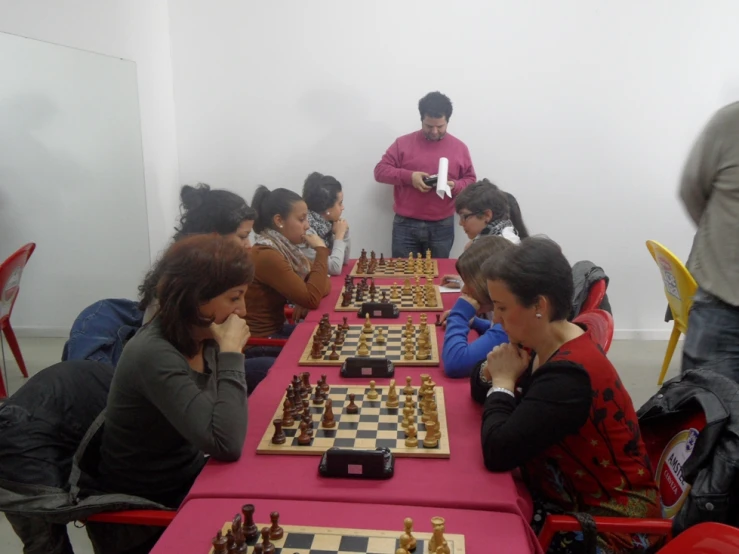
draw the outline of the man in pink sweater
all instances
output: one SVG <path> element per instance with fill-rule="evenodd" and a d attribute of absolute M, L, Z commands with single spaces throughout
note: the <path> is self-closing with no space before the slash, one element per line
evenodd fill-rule
<path fill-rule="evenodd" d="M 430 249 L 434 258 L 448 258 L 454 241 L 454 199 L 448 197 L 440 198 L 433 187 L 425 184 L 422 179 L 437 173 L 440 157 L 448 158 L 448 181 L 453 197 L 477 179 L 468 148 L 462 141 L 447 133 L 447 126 L 452 113 L 452 104 L 448 97 L 439 92 L 430 92 L 418 102 L 422 126 L 421 130 L 400 137 L 391 145 L 375 168 L 374 174 L 376 181 L 394 186 L 394 208 L 395 216 L 393 226 L 392 257 L 406 258 L 410 252 L 425 255 L 426 250 Z"/>

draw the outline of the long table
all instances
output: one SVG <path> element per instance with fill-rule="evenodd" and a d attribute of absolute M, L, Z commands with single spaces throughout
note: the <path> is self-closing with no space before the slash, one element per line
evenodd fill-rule
<path fill-rule="evenodd" d="M 266 378 L 249 400 L 248 432 L 241 459 L 233 463 L 209 462 L 196 480 L 184 503 L 184 509 L 192 502 L 213 499 L 272 499 L 276 501 L 342 503 L 351 513 L 359 504 L 372 505 L 373 514 L 381 512 L 385 506 L 413 506 L 449 510 L 485 511 L 493 519 L 499 515 L 506 521 L 511 515 L 525 524 L 532 516 L 532 505 L 524 487 L 509 473 L 490 473 L 484 466 L 479 439 L 481 408 L 470 400 L 469 380 L 447 378 L 442 367 L 396 367 L 396 379 L 400 384 L 408 374 L 418 385 L 420 373 L 429 373 L 437 385 L 444 388 L 451 455 L 449 459 L 396 458 L 394 478 L 384 481 L 320 478 L 317 473 L 320 456 L 256 454 L 256 449 L 266 429 L 271 428 L 272 418 L 293 375 L 303 371 L 310 371 L 312 384 L 323 374 L 327 374 L 329 385 L 352 386 L 364 384 L 363 380 L 342 378 L 337 367 L 298 366 L 298 360 L 309 341 L 317 319 L 327 312 L 332 323 L 339 323 L 349 314 L 333 310 L 345 277 L 332 277 L 332 291 L 304 323 L 298 325 Z M 453 273 L 453 260 L 439 260 L 440 274 Z M 443 294 L 445 307 L 451 308 L 457 294 Z M 443 343 L 443 331 L 433 326 L 440 348 Z M 372 320 L 378 323 L 404 322 L 405 313 L 400 320 Z M 387 386 L 389 379 L 376 379 L 378 387 Z M 528 547 L 537 548 L 529 539 Z M 524 524 L 530 539 L 531 530 Z M 419 321 L 417 312 L 413 319 Z"/>
<path fill-rule="evenodd" d="M 407 516 L 414 520 L 413 533 L 432 533 L 431 518 L 437 516 L 445 517 L 445 533 L 465 535 L 465 554 L 487 554 L 491 552 L 499 552 L 509 554 L 528 554 L 533 551 L 529 542 L 526 525 L 520 517 L 514 514 L 444 508 L 421 507 L 408 505 L 365 505 L 358 503 L 340 503 L 320 501 L 297 501 L 244 497 L 224 499 L 198 499 L 187 502 L 151 552 L 155 554 L 169 554 L 178 553 L 207 554 L 217 531 L 240 511 L 242 504 L 251 503 L 256 505 L 255 520 L 259 525 L 269 524 L 269 512 L 276 511 L 280 513 L 280 525 L 397 531 L 397 538 L 404 532 L 403 521 Z M 408 496 L 412 496 L 412 491 L 408 491 Z"/>

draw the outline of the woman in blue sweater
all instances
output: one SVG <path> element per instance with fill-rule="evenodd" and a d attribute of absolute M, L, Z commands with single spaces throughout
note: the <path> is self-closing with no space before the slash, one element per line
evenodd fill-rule
<path fill-rule="evenodd" d="M 450 377 L 459 378 L 468 377 L 477 364 L 484 360 L 495 346 L 508 342 L 508 337 L 499 324 L 494 325 L 488 320 L 477 317 L 477 313 L 484 313 L 493 310 L 492 302 L 488 293 L 486 280 L 481 270 L 484 262 L 509 248 L 515 248 L 515 245 L 505 238 L 498 236 L 484 236 L 475 241 L 459 258 L 456 264 L 456 268 L 464 283 L 460 296 L 446 319 L 446 329 L 442 354 L 445 374 Z M 468 338 L 471 329 L 478 333 L 479 337 L 471 343 Z"/>

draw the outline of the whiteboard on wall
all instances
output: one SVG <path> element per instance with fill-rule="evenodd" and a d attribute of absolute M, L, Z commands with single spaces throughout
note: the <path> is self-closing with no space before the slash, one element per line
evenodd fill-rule
<path fill-rule="evenodd" d="M 0 222 L 0 259 L 4 259 L 25 243 L 34 242 L 38 245 L 24 272 L 19 295 L 11 321 L 18 335 L 66 336 L 78 312 L 99 298 L 136 298 L 137 287 L 150 262 L 146 202 L 136 70 L 134 62 L 11 35 L 0 32 Z"/>

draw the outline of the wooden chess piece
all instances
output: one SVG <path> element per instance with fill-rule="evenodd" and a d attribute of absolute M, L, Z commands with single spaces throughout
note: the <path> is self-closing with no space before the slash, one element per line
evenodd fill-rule
<path fill-rule="evenodd" d="M 366 394 L 366 398 L 369 400 L 376 400 L 380 397 L 376 389 L 376 383 L 373 379 L 369 383 L 369 390 Z"/>
<path fill-rule="evenodd" d="M 368 357 L 370 353 L 365 337 L 362 334 L 356 353 L 358 357 Z"/>
<path fill-rule="evenodd" d="M 315 390 L 314 396 L 312 402 L 315 405 L 321 405 L 324 403 L 325 399 L 323 391 L 318 387 L 316 387 Z"/>
<path fill-rule="evenodd" d="M 334 340 L 334 346 L 339 346 L 337 347 L 343 346 L 344 342 L 344 331 L 340 331 L 342 332 L 337 332 L 337 334 Z"/>
<path fill-rule="evenodd" d="M 391 300 L 398 300 L 400 299 L 400 295 L 398 291 L 398 285 L 395 281 L 391 287 L 391 297 L 390 295 Z"/>
<path fill-rule="evenodd" d="M 382 253 L 380 253 L 379 264 L 380 266 L 384 266 L 385 264 L 384 254 Z"/>
<path fill-rule="evenodd" d="M 348 331 L 350 328 L 349 324 L 348 323 L 348 318 L 346 317 L 341 318 L 343 319 L 342 327 L 344 331 Z"/>
<path fill-rule="evenodd" d="M 425 345 L 421 346 L 420 345 L 416 356 L 416 360 L 428 360 L 430 356 L 430 352 L 427 347 Z"/>
<path fill-rule="evenodd" d="M 360 285 L 356 290 L 355 297 L 355 302 L 359 303 L 363 301 L 363 290 Z"/>
<path fill-rule="evenodd" d="M 417 430 L 415 426 L 409 424 L 405 432 L 406 432 L 405 446 L 409 448 L 414 448 L 418 447 Z"/>
<path fill-rule="evenodd" d="M 409 537 L 409 541 L 407 547 L 409 551 L 415 550 L 417 546 L 417 542 L 415 538 L 412 533 L 413 526 L 413 522 L 412 518 L 405 518 L 404 522 L 405 534 Z M 403 541 L 402 536 L 401 538 L 401 544 Z"/>
<path fill-rule="evenodd" d="M 312 387 L 310 383 L 310 373 L 306 371 L 301 374 L 303 389 L 307 391 L 306 397 L 312 393 Z"/>
<path fill-rule="evenodd" d="M 339 355 L 336 350 L 336 346 L 335 342 L 332 346 L 331 352 L 329 356 L 329 360 L 334 361 L 340 360 L 339 359 Z"/>
<path fill-rule="evenodd" d="M 406 344 L 404 359 L 407 361 L 413 360 L 415 356 L 414 351 L 412 344 L 410 345 Z"/>
<path fill-rule="evenodd" d="M 270 528 L 264 527 L 261 531 L 262 543 L 262 547 L 264 554 L 274 554 L 275 550 L 275 546 L 270 540 Z"/>
<path fill-rule="evenodd" d="M 254 518 L 255 506 L 252 504 L 247 504 L 242 506 L 243 523 L 242 526 L 247 541 L 255 539 L 258 535 L 258 529 L 254 522 Z"/>
<path fill-rule="evenodd" d="M 390 303 L 387 297 L 387 295 L 386 290 L 382 290 L 381 300 L 381 303 L 385 304 Z"/>
<path fill-rule="evenodd" d="M 348 414 L 352 415 L 357 414 L 359 413 L 359 409 L 357 405 L 355 403 L 355 394 L 351 393 L 348 395 L 350 402 L 346 407 L 344 411 Z"/>
<path fill-rule="evenodd" d="M 416 392 L 412 385 L 412 377 L 407 375 L 406 380 L 406 385 L 403 390 L 403 394 L 408 395 L 412 395 Z"/>
<path fill-rule="evenodd" d="M 280 445 L 286 443 L 286 437 L 282 429 L 283 423 L 282 419 L 275 419 L 273 422 L 274 428 L 275 428 L 273 436 L 271 440 L 272 444 Z"/>
<path fill-rule="evenodd" d="M 283 528 L 279 526 L 279 513 L 275 511 L 270 514 L 271 524 L 269 535 L 270 540 L 278 540 L 284 537 L 284 532 Z"/>
<path fill-rule="evenodd" d="M 289 427 L 294 424 L 294 420 L 292 410 L 292 404 L 289 398 L 286 398 L 283 404 L 283 408 L 282 421 L 284 427 Z"/>
<path fill-rule="evenodd" d="M 405 397 L 404 407 L 410 407 L 411 409 L 415 409 L 417 405 L 416 406 L 416 402 L 413 399 L 412 395 L 407 394 Z"/>
<path fill-rule="evenodd" d="M 369 314 L 366 314 L 365 322 L 363 328 L 363 333 L 366 334 L 371 334 L 373 333 L 373 329 L 370 318 Z"/>
<path fill-rule="evenodd" d="M 254 545 L 254 550 L 253 548 L 252 554 L 263 554 L 263 547 L 261 543 L 258 543 Z"/>
<path fill-rule="evenodd" d="M 325 406 L 321 424 L 322 428 L 335 428 L 336 424 L 332 406 L 332 398 L 327 398 L 325 402 Z"/>
<path fill-rule="evenodd" d="M 386 339 L 382 327 L 378 327 L 377 334 L 374 339 L 374 343 L 378 345 L 382 345 L 386 344 Z"/>
<path fill-rule="evenodd" d="M 429 551 L 436 554 L 438 548 L 447 544 L 443 534 L 445 530 L 445 519 L 441 517 L 432 517 L 431 521 L 433 528 L 433 535 L 429 542 Z M 450 553 L 447 547 L 446 554 Z"/>
<path fill-rule="evenodd" d="M 441 319 L 441 314 L 437 314 L 439 313 L 435 314 L 436 319 L 435 326 L 440 327 L 442 324 L 440 317 Z"/>
<path fill-rule="evenodd" d="M 439 440 L 436 436 L 435 423 L 430 420 L 426 422 L 426 435 L 423 441 L 424 448 L 434 448 L 438 447 Z"/>
<path fill-rule="evenodd" d="M 403 429 L 407 429 L 410 423 L 409 418 L 414 412 L 414 409 L 407 406 L 403 408 L 403 418 L 401 422 L 401 425 Z"/>
<path fill-rule="evenodd" d="M 345 289 L 345 290 L 342 294 L 342 299 L 341 306 L 343 307 L 347 307 L 351 306 L 352 302 L 352 295 L 351 290 Z"/>
<path fill-rule="evenodd" d="M 216 535 L 212 542 L 213 550 L 213 554 L 227 554 L 227 548 L 228 542 L 227 538 L 223 535 L 221 530 L 219 530 Z"/>
<path fill-rule="evenodd" d="M 298 437 L 297 441 L 300 446 L 306 446 L 310 445 L 312 441 L 312 437 L 307 433 L 308 426 L 306 422 L 302 421 L 299 427 L 300 431 L 300 435 Z"/>
<path fill-rule="evenodd" d="M 388 398 L 386 402 L 386 407 L 391 409 L 399 407 L 399 400 L 396 388 L 396 383 L 394 379 L 392 379 L 389 385 Z"/>
<path fill-rule="evenodd" d="M 323 357 L 322 344 L 321 340 L 316 337 L 314 337 L 310 354 L 310 359 L 320 359 Z"/>

